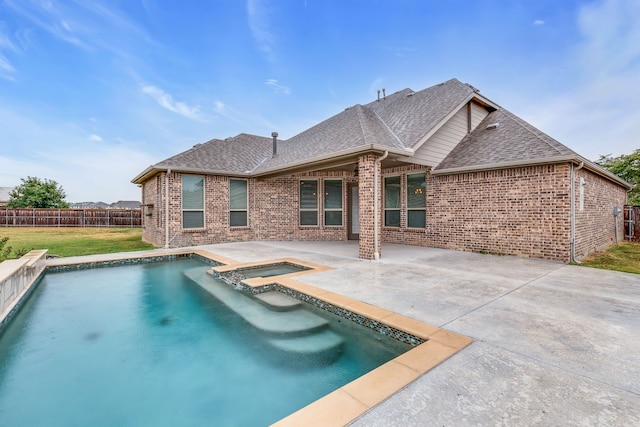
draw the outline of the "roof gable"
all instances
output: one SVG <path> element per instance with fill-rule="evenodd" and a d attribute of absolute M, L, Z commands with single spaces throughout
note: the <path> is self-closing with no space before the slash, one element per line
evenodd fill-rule
<path fill-rule="evenodd" d="M 414 92 L 408 89 L 398 92 L 385 99 L 367 104 L 366 106 L 372 109 L 407 148 L 414 149 L 420 144 L 427 135 L 444 122 L 446 118 L 466 102 L 471 99 L 475 92 L 473 88 L 454 79 L 445 82 L 418 92 Z"/>
<path fill-rule="evenodd" d="M 551 159 L 566 156 L 578 156 L 576 153 L 523 120 L 504 109 L 500 109 L 491 113 L 478 125 L 476 129 L 464 138 L 435 169 L 437 171 L 442 170 L 468 168 L 493 165 L 504 163 L 523 162 L 541 159 Z"/>

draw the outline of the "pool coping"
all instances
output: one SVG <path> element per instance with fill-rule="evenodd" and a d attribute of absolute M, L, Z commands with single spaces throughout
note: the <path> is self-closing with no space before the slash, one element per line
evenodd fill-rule
<path fill-rule="evenodd" d="M 183 248 L 161 252 L 153 251 L 144 254 L 132 252 L 101 256 L 99 260 L 87 260 L 88 257 L 79 257 L 65 262 L 64 258 L 47 260 L 47 267 L 42 274 L 46 274 L 50 268 L 63 267 L 74 269 L 114 265 L 121 261 L 196 255 L 223 265 L 213 267 L 214 271 L 223 272 L 244 268 L 286 262 L 307 267 L 307 270 L 272 277 L 244 279 L 242 283 L 251 288 L 258 289 L 267 285 L 276 285 L 308 296 L 420 338 L 423 342 L 386 363 L 272 424 L 276 427 L 304 426 L 343 426 L 349 424 L 473 342 L 469 337 L 434 326 L 373 305 L 295 280 L 298 276 L 332 270 L 327 266 L 291 258 L 283 258 L 245 263 L 241 263 L 205 250 Z M 282 291 L 276 287 L 273 291 Z"/>

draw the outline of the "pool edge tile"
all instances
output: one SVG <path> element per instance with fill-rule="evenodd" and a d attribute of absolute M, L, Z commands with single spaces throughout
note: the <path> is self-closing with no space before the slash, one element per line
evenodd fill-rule
<path fill-rule="evenodd" d="M 454 332 L 444 329 L 438 328 L 440 329 L 428 337 L 428 341 L 437 342 L 450 347 L 460 350 L 464 348 L 473 342 L 473 339 L 467 336 Z"/>
<path fill-rule="evenodd" d="M 380 320 L 387 325 L 414 335 L 424 339 L 430 339 L 434 334 L 438 333 L 441 329 L 433 325 L 395 313 L 394 312 Z"/>
<path fill-rule="evenodd" d="M 397 357 L 393 360 L 421 374 L 423 374 L 434 368 L 462 349 L 452 347 L 436 341 L 426 341 L 426 342 Z"/>
<path fill-rule="evenodd" d="M 273 427 L 296 427 L 300 426 L 311 427 L 322 427 L 343 426 L 349 423 L 364 413 L 370 408 L 362 402 L 358 400 L 342 389 L 338 389 L 295 412 L 271 425 Z"/>
<path fill-rule="evenodd" d="M 388 398 L 421 376 L 419 372 L 393 360 L 391 360 L 368 373 L 343 386 L 342 389 L 358 400 L 364 403 L 370 409 Z"/>

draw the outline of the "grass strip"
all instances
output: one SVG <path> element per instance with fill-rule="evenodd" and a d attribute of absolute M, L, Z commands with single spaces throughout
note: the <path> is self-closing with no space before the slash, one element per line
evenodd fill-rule
<path fill-rule="evenodd" d="M 633 242 L 625 241 L 611 246 L 603 251 L 595 253 L 582 260 L 581 264 L 590 267 L 640 274 L 640 242 Z"/>
<path fill-rule="evenodd" d="M 64 257 L 145 250 L 154 249 L 153 245 L 142 242 L 142 232 L 140 228 L 82 228 L 60 227 L 0 227 L 0 237 L 10 237 L 7 245 L 12 247 L 14 252 L 19 250 L 48 249 L 48 254 Z"/>

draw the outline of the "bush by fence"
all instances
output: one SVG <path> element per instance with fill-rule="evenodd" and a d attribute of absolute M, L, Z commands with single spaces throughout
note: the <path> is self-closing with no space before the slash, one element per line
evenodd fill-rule
<path fill-rule="evenodd" d="M 49 209 L 27 208 L 14 209 L 12 208 L 0 208 L 0 226 L 19 227 L 114 227 L 129 228 L 140 228 L 142 224 L 141 209 Z"/>

